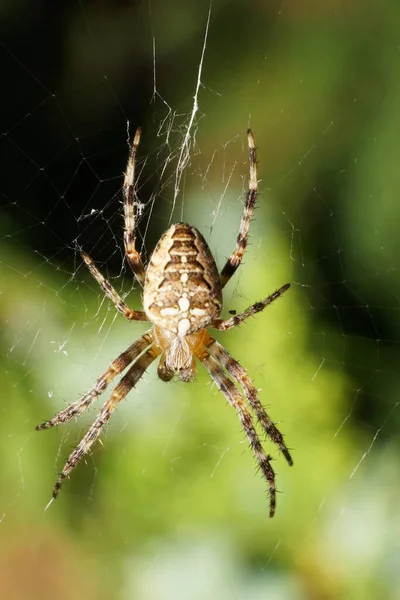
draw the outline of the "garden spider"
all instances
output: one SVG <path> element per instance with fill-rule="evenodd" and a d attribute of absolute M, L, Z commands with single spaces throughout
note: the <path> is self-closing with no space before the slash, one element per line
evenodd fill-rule
<path fill-rule="evenodd" d="M 107 297 L 112 300 L 119 312 L 131 321 L 151 321 L 154 325 L 115 359 L 84 396 L 61 411 L 52 419 L 38 426 L 38 430 L 47 429 L 76 417 L 89 407 L 116 377 L 131 365 L 102 407 L 96 419 L 84 437 L 70 455 L 54 487 L 52 497 L 56 498 L 64 481 L 94 444 L 119 403 L 138 382 L 150 364 L 159 356 L 158 375 L 165 383 L 177 375 L 184 383 L 193 380 L 196 370 L 196 358 L 203 364 L 218 387 L 236 411 L 262 473 L 268 483 L 270 500 L 270 518 L 275 514 L 276 498 L 275 474 L 271 464 L 272 457 L 266 454 L 259 439 L 249 407 L 267 435 L 280 449 L 290 466 L 294 463 L 282 436 L 262 406 L 255 387 L 246 371 L 207 331 L 208 327 L 223 331 L 236 327 L 249 317 L 261 311 L 288 290 L 291 284 L 286 284 L 263 300 L 256 303 L 243 312 L 226 320 L 219 319 L 222 306 L 222 290 L 239 266 L 247 246 L 249 226 L 258 193 L 256 154 L 252 130 L 247 131 L 250 166 L 249 186 L 235 249 L 219 275 L 212 253 L 202 235 L 193 227 L 185 223 L 174 224 L 161 236 L 146 269 L 135 246 L 135 172 L 136 154 L 142 132 L 138 128 L 131 146 L 123 187 L 124 211 L 124 246 L 127 260 L 138 282 L 143 288 L 143 312 L 130 309 L 111 285 L 103 276 L 86 253 L 82 251 L 82 258 Z M 243 391 L 243 397 L 235 385 L 239 384 Z"/>

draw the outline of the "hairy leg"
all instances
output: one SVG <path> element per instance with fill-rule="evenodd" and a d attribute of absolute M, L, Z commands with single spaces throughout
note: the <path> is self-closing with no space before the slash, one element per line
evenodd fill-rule
<path fill-rule="evenodd" d="M 203 355 L 202 362 L 209 372 L 212 378 L 229 402 L 235 409 L 241 422 L 243 428 L 248 438 L 249 442 L 262 473 L 267 482 L 269 487 L 270 505 L 270 517 L 274 516 L 276 504 L 276 495 L 275 474 L 271 464 L 272 457 L 266 454 L 262 446 L 254 425 L 252 417 L 247 407 L 244 399 L 223 370 L 215 358 L 211 355 Z"/>
<path fill-rule="evenodd" d="M 153 361 L 158 354 L 151 348 L 144 353 L 128 371 L 115 388 L 110 396 L 101 409 L 96 419 L 79 444 L 69 456 L 63 469 L 54 487 L 52 497 L 56 498 L 64 481 L 70 474 L 84 456 L 88 454 L 89 450 L 100 435 L 103 429 L 109 420 L 119 402 L 125 398 L 129 392 L 137 383 L 144 373 L 147 368 Z"/>
<path fill-rule="evenodd" d="M 247 132 L 249 155 L 250 168 L 249 187 L 242 217 L 236 243 L 236 248 L 227 261 L 221 272 L 220 276 L 221 286 L 224 287 L 236 271 L 241 262 L 247 246 L 250 222 L 254 209 L 258 194 L 257 170 L 256 161 L 256 152 L 252 130 L 248 129 Z"/>
<path fill-rule="evenodd" d="M 140 253 L 136 250 L 135 243 L 136 243 L 135 232 L 135 169 L 137 149 L 140 141 L 141 133 L 140 127 L 136 132 L 134 139 L 132 143 L 126 169 L 123 187 L 125 229 L 124 234 L 124 243 L 126 256 L 128 261 L 137 280 L 142 287 L 144 286 L 145 274 L 144 268 Z"/>
<path fill-rule="evenodd" d="M 209 346 L 209 350 L 212 354 L 222 365 L 228 372 L 232 376 L 235 381 L 238 381 L 242 388 L 244 393 L 260 424 L 268 436 L 280 449 L 290 466 L 294 465 L 289 451 L 285 443 L 282 435 L 268 415 L 265 409 L 259 400 L 257 391 L 254 385 L 246 371 L 227 351 L 222 345 L 215 341 Z"/>
<path fill-rule="evenodd" d="M 122 353 L 110 364 L 108 368 L 96 381 L 94 385 L 84 396 L 61 411 L 49 421 L 46 421 L 35 428 L 38 430 L 43 430 L 66 422 L 78 416 L 94 402 L 100 394 L 102 394 L 115 377 L 119 374 L 143 352 L 152 342 L 151 334 L 147 332 L 140 338 L 133 343 L 127 350 Z"/>
<path fill-rule="evenodd" d="M 145 321 L 149 320 L 144 311 L 136 311 L 129 308 L 121 298 L 117 292 L 113 287 L 97 268 L 88 254 L 82 251 L 81 254 L 84 261 L 88 267 L 93 277 L 94 277 L 105 294 L 116 306 L 117 310 L 129 320 Z"/>
<path fill-rule="evenodd" d="M 280 297 L 291 287 L 289 283 L 283 286 L 265 299 L 254 304 L 245 310 L 245 311 L 226 320 L 217 319 L 209 326 L 219 330 L 225 330 L 230 329 L 239 325 L 245 320 L 263 310 L 274 301 Z"/>

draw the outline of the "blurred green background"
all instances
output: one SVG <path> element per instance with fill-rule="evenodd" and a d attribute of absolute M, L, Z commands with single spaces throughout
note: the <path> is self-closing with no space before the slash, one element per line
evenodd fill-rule
<path fill-rule="evenodd" d="M 0 597 L 18 599 L 175 599 L 262 600 L 399 598 L 400 582 L 399 360 L 400 356 L 399 216 L 400 10 L 398 3 L 301 0 L 273 2 L 213 2 L 206 41 L 208 2 L 23 2 L 2 3 L 2 206 L 0 214 L 1 405 L 0 436 Z M 235 414 L 201 370 L 193 384 L 159 382 L 154 367 L 120 407 L 102 440 L 64 486 L 57 501 L 44 511 L 57 475 L 67 456 L 94 419 L 96 408 L 69 425 L 38 433 L 33 428 L 85 392 L 115 357 L 146 329 L 144 325 L 125 322 L 109 304 L 82 265 L 77 246 L 84 247 L 132 307 L 140 307 L 140 294 L 123 259 L 120 190 L 127 152 L 127 120 L 132 132 L 140 123 L 144 129 L 138 167 L 138 192 L 143 205 L 139 226 L 140 245 L 146 257 L 167 225 L 181 219 L 196 225 L 206 237 L 220 267 L 234 246 L 248 174 L 245 128 L 252 126 L 258 148 L 260 195 L 245 263 L 226 289 L 224 316 L 232 309 L 239 312 L 289 280 L 293 287 L 281 300 L 242 327 L 216 336 L 250 373 L 269 412 L 284 433 L 295 460 L 291 470 L 268 440 L 264 445 L 273 456 L 279 491 L 276 517 L 269 519 L 267 493 Z M 202 49 L 206 40 L 197 111 L 190 126 Z M 190 161 L 177 171 L 186 133 L 190 134 Z"/>

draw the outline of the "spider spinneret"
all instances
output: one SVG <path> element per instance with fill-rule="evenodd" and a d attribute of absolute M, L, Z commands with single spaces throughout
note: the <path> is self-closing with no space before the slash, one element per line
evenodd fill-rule
<path fill-rule="evenodd" d="M 153 326 L 115 359 L 84 396 L 61 411 L 52 419 L 36 427 L 40 430 L 50 428 L 78 416 L 96 400 L 117 375 L 128 369 L 103 406 L 93 424 L 69 457 L 53 489 L 54 500 L 64 481 L 96 441 L 118 404 L 138 382 L 150 364 L 159 356 L 158 375 L 163 381 L 170 381 L 175 374 L 185 383 L 194 379 L 197 359 L 207 369 L 211 377 L 237 413 L 264 478 L 268 483 L 270 499 L 270 516 L 274 516 L 276 501 L 275 473 L 271 465 L 272 456 L 266 454 L 258 436 L 249 407 L 268 437 L 278 446 L 290 466 L 294 463 L 282 436 L 262 406 L 255 386 L 244 368 L 208 333 L 207 328 L 227 330 L 237 326 L 249 317 L 261 311 L 284 293 L 291 285 L 286 284 L 261 301 L 254 304 L 243 312 L 225 320 L 219 318 L 222 308 L 222 291 L 240 264 L 247 246 L 249 227 L 258 193 L 256 154 L 252 130 L 247 131 L 250 165 L 249 187 L 234 251 L 228 259 L 220 275 L 209 247 L 198 230 L 187 223 L 175 223 L 163 234 L 153 252 L 146 269 L 135 246 L 135 172 L 136 154 L 142 132 L 138 128 L 131 146 L 123 187 L 125 228 L 124 241 L 126 258 L 138 282 L 143 288 L 143 312 L 130 309 L 111 285 L 103 276 L 86 253 L 82 251 L 82 258 L 107 297 L 112 300 L 118 311 L 130 320 L 153 322 Z M 242 396 L 235 384 L 242 388 Z"/>

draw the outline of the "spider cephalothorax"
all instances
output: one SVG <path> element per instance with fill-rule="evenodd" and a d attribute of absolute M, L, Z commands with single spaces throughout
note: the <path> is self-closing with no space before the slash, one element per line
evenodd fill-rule
<path fill-rule="evenodd" d="M 125 225 L 124 240 L 126 256 L 137 280 L 143 287 L 143 311 L 136 311 L 129 308 L 111 285 L 103 276 L 86 253 L 82 252 L 83 259 L 104 292 L 114 303 L 118 311 L 130 320 L 151 321 L 153 326 L 110 364 L 108 368 L 86 395 L 63 410 L 52 419 L 40 425 L 36 429 L 45 429 L 67 421 L 81 414 L 106 388 L 117 375 L 128 369 L 101 409 L 94 423 L 68 459 L 54 487 L 52 498 L 56 498 L 63 482 L 97 439 L 118 404 L 137 383 L 149 365 L 159 356 L 158 375 L 164 381 L 170 381 L 176 373 L 182 381 L 188 382 L 194 378 L 197 360 L 206 367 L 215 383 L 236 410 L 260 468 L 269 485 L 270 501 L 270 516 L 274 516 L 276 500 L 275 475 L 271 465 L 271 456 L 266 454 L 258 436 L 249 407 L 268 436 L 280 448 L 290 466 L 292 459 L 281 434 L 267 414 L 258 397 L 257 391 L 246 371 L 209 333 L 207 329 L 227 330 L 238 325 L 244 320 L 262 310 L 286 291 L 291 284 L 285 285 L 263 300 L 256 303 L 243 312 L 226 320 L 219 319 L 222 306 L 222 290 L 240 264 L 247 245 L 249 226 L 258 192 L 255 147 L 251 129 L 247 133 L 250 162 L 249 188 L 235 248 L 219 275 L 212 253 L 199 231 L 186 223 L 173 224 L 161 237 L 145 269 L 135 245 L 135 201 L 134 178 L 136 154 L 141 133 L 138 129 L 131 147 L 123 188 Z M 243 397 L 235 385 L 242 387 Z"/>

